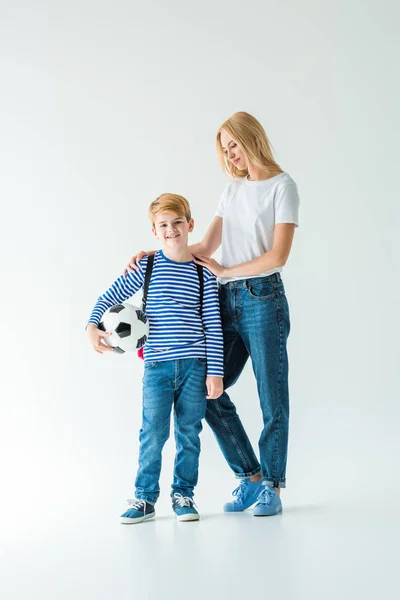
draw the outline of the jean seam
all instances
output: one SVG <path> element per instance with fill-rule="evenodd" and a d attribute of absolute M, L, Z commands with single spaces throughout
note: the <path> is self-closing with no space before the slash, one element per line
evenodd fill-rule
<path fill-rule="evenodd" d="M 276 482 L 280 481 L 280 477 L 276 477 L 279 457 L 279 445 L 281 417 L 282 410 L 281 397 L 281 389 L 283 365 L 283 328 L 281 310 L 279 298 L 276 299 L 277 307 L 277 318 L 279 330 L 279 358 L 278 381 L 278 395 L 279 411 L 275 428 L 275 443 L 273 463 L 273 475 L 272 480 L 275 486 Z"/>
<path fill-rule="evenodd" d="M 177 388 L 178 370 L 178 362 L 179 361 L 175 360 L 174 367 L 174 395 L 176 394 Z M 174 400 L 175 402 L 175 397 Z"/>

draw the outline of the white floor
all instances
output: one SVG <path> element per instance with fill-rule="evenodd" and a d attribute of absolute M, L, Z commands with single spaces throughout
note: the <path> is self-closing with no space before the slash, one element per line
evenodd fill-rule
<path fill-rule="evenodd" d="M 39 513 L 26 501 L 24 513 L 10 514 L 3 528 L 4 553 L 1 557 L 1 599 L 6 600 L 46 600 L 83 599 L 88 600 L 169 599 L 174 600 L 267 598 L 272 595 L 284 599 L 340 599 L 399 598 L 398 571 L 399 558 L 398 545 L 399 534 L 398 505 L 394 502 L 390 505 L 367 492 L 349 506 L 337 504 L 287 504 L 282 515 L 271 518 L 254 518 L 250 511 L 240 514 L 227 514 L 202 511 L 200 523 L 177 523 L 165 503 L 159 510 L 155 520 L 132 526 L 119 525 L 117 516 L 122 508 L 101 503 L 83 504 L 81 514 L 71 515 L 60 502 Z"/>

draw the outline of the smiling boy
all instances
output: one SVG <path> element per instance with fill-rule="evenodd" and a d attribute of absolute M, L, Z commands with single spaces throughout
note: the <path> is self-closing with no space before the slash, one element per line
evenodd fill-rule
<path fill-rule="evenodd" d="M 194 489 L 197 483 L 200 446 L 199 436 L 206 408 L 206 400 L 218 398 L 223 393 L 223 341 L 216 278 L 208 269 L 203 268 L 203 285 L 200 286 L 198 269 L 188 249 L 188 237 L 194 226 L 189 204 L 184 197 L 173 194 L 163 194 L 150 205 L 149 212 L 153 234 L 162 242 L 162 249 L 155 253 L 146 306 L 146 311 L 150 325 L 150 333 L 144 349 L 143 416 L 140 438 L 139 463 L 135 484 L 135 497 L 120 518 L 121 523 L 136 523 L 153 518 L 155 514 L 154 506 L 160 493 L 159 482 L 162 449 L 169 436 L 171 412 L 174 408 L 176 454 L 171 495 L 173 509 L 179 521 L 199 520 L 193 500 Z M 121 277 L 99 298 L 89 319 L 88 332 L 89 341 L 95 350 L 100 353 L 109 349 L 102 340 L 107 335 L 97 327 L 102 316 L 107 309 L 128 299 L 144 285 L 148 255 L 138 263 L 139 270 Z"/>

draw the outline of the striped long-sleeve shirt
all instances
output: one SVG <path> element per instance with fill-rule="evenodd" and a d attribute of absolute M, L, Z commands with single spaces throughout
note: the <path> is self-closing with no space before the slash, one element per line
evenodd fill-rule
<path fill-rule="evenodd" d="M 146 362 L 198 357 L 207 359 L 207 375 L 223 376 L 223 340 L 216 277 L 207 269 L 203 267 L 204 286 L 203 307 L 200 315 L 200 284 L 195 261 L 181 263 L 172 261 L 165 256 L 161 250 L 155 254 L 153 269 L 148 292 L 146 310 L 150 325 L 149 336 L 144 348 L 144 358 Z M 92 312 L 88 322 L 97 325 L 106 310 L 126 300 L 143 287 L 148 257 L 146 256 L 138 264 L 139 270 L 118 278 L 105 293 L 100 296 Z"/>

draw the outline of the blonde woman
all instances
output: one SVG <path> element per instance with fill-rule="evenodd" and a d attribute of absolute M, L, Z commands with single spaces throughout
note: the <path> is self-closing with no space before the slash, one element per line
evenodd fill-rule
<path fill-rule="evenodd" d="M 230 467 L 241 483 L 233 492 L 233 500 L 224 505 L 225 512 L 240 512 L 254 505 L 254 516 L 270 516 L 282 512 L 280 489 L 286 486 L 286 470 L 289 424 L 288 363 L 286 344 L 290 329 L 289 310 L 281 275 L 290 253 L 295 229 L 298 224 L 299 197 L 295 181 L 275 162 L 267 135 L 258 120 L 246 112 L 238 112 L 222 124 L 217 133 L 217 151 L 222 168 L 231 180 L 224 190 L 214 218 L 202 241 L 188 247 L 197 263 L 207 268 L 218 277 L 220 306 L 224 338 L 224 392 L 218 399 L 208 401 L 206 418 Z M 259 441 L 260 462 L 257 458 L 234 405 L 226 391 L 237 381 L 249 357 L 253 367 L 263 419 L 263 427 Z M 142 252 L 131 258 L 127 271 L 136 270 L 136 263 L 148 252 Z M 222 244 L 221 264 L 210 258 Z"/>

